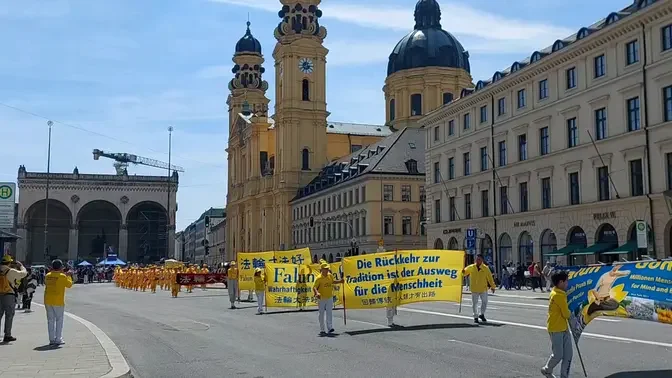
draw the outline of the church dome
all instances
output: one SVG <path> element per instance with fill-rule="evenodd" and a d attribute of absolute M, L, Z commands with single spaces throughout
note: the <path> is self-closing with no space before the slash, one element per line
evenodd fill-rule
<path fill-rule="evenodd" d="M 260 42 L 251 34 L 250 27 L 250 23 L 248 20 L 247 25 L 247 30 L 245 34 L 237 43 L 235 47 L 235 53 L 254 53 L 261 54 L 262 50 Z"/>
<path fill-rule="evenodd" d="M 418 0 L 415 9 L 415 28 L 400 40 L 389 57 L 388 66 L 388 76 L 403 70 L 425 67 L 439 67 L 460 68 L 470 72 L 469 55 L 457 39 L 450 33 L 442 29 L 440 22 L 441 14 L 440 7 L 436 0 Z"/>

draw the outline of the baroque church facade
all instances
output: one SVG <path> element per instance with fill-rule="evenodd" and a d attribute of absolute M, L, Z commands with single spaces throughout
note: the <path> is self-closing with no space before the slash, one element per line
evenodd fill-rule
<path fill-rule="evenodd" d="M 235 46 L 233 76 L 229 84 L 230 93 L 227 101 L 229 114 L 227 220 L 227 257 L 233 259 L 236 253 L 293 248 L 291 202 L 327 165 L 407 127 L 417 127 L 417 120 L 458 96 L 462 89 L 472 87 L 467 53 L 452 35 L 441 28 L 439 4 L 434 0 L 419 0 L 415 9 L 415 28 L 397 44 L 390 56 L 387 76 L 383 90 L 386 102 L 386 121 L 384 125 L 369 125 L 328 121 L 326 88 L 327 48 L 323 45 L 328 31 L 321 24 L 322 11 L 319 7 L 321 0 L 279 0 L 281 22 L 273 29 L 277 42 L 273 51 L 275 82 L 274 115 L 269 114 L 268 84 L 263 78 L 265 70 L 261 44 L 251 33 L 249 21 L 246 33 Z"/>

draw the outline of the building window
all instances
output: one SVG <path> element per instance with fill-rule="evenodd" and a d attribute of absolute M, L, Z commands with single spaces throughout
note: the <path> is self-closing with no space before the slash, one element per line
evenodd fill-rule
<path fill-rule="evenodd" d="M 527 212 L 529 209 L 528 191 L 528 187 L 527 182 L 524 182 L 519 184 L 519 196 L 520 208 L 520 212 Z"/>
<path fill-rule="evenodd" d="M 506 155 L 506 143 L 505 141 L 502 141 L 498 142 L 498 150 L 499 154 L 498 159 L 498 165 L 501 167 L 505 166 L 507 162 Z"/>
<path fill-rule="evenodd" d="M 434 202 L 434 213 L 435 223 L 441 223 L 441 201 L 440 199 L 436 199 Z"/>
<path fill-rule="evenodd" d="M 446 92 L 447 93 L 443 93 L 443 103 L 444 105 L 448 104 L 453 101 L 453 97 L 454 98 L 452 93 Z"/>
<path fill-rule="evenodd" d="M 409 185 L 402 185 L 401 190 L 401 198 L 402 202 L 410 202 L 411 200 L 411 186 Z"/>
<path fill-rule="evenodd" d="M 600 55 L 594 58 L 594 77 L 597 78 L 603 77 L 605 74 L 606 69 L 605 66 L 605 57 L 604 55 Z"/>
<path fill-rule="evenodd" d="M 603 166 L 598 168 L 598 177 L 599 201 L 605 201 L 610 199 L 609 175 L 607 166 Z"/>
<path fill-rule="evenodd" d="M 306 148 L 305 147 L 302 151 L 302 170 L 310 170 L 309 161 L 309 150 Z"/>
<path fill-rule="evenodd" d="M 488 190 L 485 190 L 481 191 L 481 216 L 484 217 L 488 217 L 489 215 L 489 192 Z"/>
<path fill-rule="evenodd" d="M 353 197 L 353 193 L 354 192 L 350 191 L 348 193 L 348 206 L 352 206 L 354 204 Z"/>
<path fill-rule="evenodd" d="M 362 149 L 363 147 L 362 145 L 354 144 L 352 144 L 350 150 L 351 148 L 351 153 L 353 153 Z"/>
<path fill-rule="evenodd" d="M 500 116 L 506 113 L 506 107 L 505 98 L 503 97 L 499 99 L 498 100 L 498 116 Z"/>
<path fill-rule="evenodd" d="M 661 30 L 662 38 L 662 50 L 665 51 L 672 49 L 672 24 L 666 26 Z"/>
<path fill-rule="evenodd" d="M 579 176 L 578 172 L 574 172 L 569 174 L 570 196 L 570 204 L 575 205 L 580 204 L 580 189 Z"/>
<path fill-rule="evenodd" d="M 485 123 L 487 120 L 487 106 L 481 106 L 480 109 L 480 123 Z"/>
<path fill-rule="evenodd" d="M 526 105 L 526 93 L 525 89 L 519 89 L 517 93 L 517 105 L 519 109 L 525 107 Z"/>
<path fill-rule="evenodd" d="M 420 94 L 414 94 L 412 95 L 411 96 L 411 116 L 418 116 L 422 115 L 422 95 Z"/>
<path fill-rule="evenodd" d="M 464 167 L 463 165 L 464 176 L 468 176 L 471 174 L 470 163 L 470 154 L 471 153 L 467 152 L 463 154 L 463 161 Z"/>
<path fill-rule="evenodd" d="M 449 180 L 453 180 L 455 177 L 455 173 L 454 158 L 452 157 L 448 159 Z"/>
<path fill-rule="evenodd" d="M 546 79 L 539 81 L 539 100 L 542 100 L 547 98 L 548 96 L 548 80 Z"/>
<path fill-rule="evenodd" d="M 470 113 L 466 113 L 468 114 L 464 114 L 463 119 L 463 129 L 466 130 L 470 128 Z"/>
<path fill-rule="evenodd" d="M 411 228 L 412 222 L 412 218 L 409 216 L 403 216 L 402 219 L 402 235 L 411 235 L 412 233 L 412 226 Z"/>
<path fill-rule="evenodd" d="M 455 202 L 455 197 L 449 197 L 449 217 L 450 221 L 454 221 L 456 220 L 457 212 Z"/>
<path fill-rule="evenodd" d="M 500 215 L 504 215 L 508 214 L 508 189 L 506 186 L 502 186 L 498 189 L 500 189 Z"/>
<path fill-rule="evenodd" d="M 551 208 L 551 181 L 550 177 L 547 177 L 542 179 L 541 183 L 542 195 L 542 207 L 543 209 L 547 209 Z"/>
<path fill-rule="evenodd" d="M 440 128 L 441 127 L 437 126 L 435 127 L 434 128 L 434 141 L 439 141 L 440 137 Z"/>
<path fill-rule="evenodd" d="M 307 79 L 303 79 L 302 84 L 302 100 L 305 101 L 310 101 L 310 91 L 309 82 Z"/>
<path fill-rule="evenodd" d="M 394 217 L 392 216 L 385 216 L 384 219 L 384 235 L 394 235 Z"/>
<path fill-rule="evenodd" d="M 424 203 L 426 201 L 426 197 L 425 186 L 420 186 L 419 189 L 420 198 L 420 202 Z"/>
<path fill-rule="evenodd" d="M 573 67 L 566 70 L 566 89 L 570 89 L 575 88 L 577 84 L 576 79 L 576 69 L 577 68 Z"/>
<path fill-rule="evenodd" d="M 440 163 L 438 162 L 434 162 L 434 183 L 440 183 L 441 181 L 440 175 L 441 177 L 440 170 Z"/>
<path fill-rule="evenodd" d="M 519 156 L 519 161 L 523 161 L 527 160 L 527 138 L 526 134 L 522 134 L 518 136 Z"/>
<path fill-rule="evenodd" d="M 488 168 L 488 160 L 487 147 L 481 147 L 480 150 L 480 165 L 481 171 L 486 171 Z"/>
<path fill-rule="evenodd" d="M 540 155 L 546 155 L 550 152 L 549 135 L 549 131 L 548 127 L 544 127 L 539 130 L 540 146 Z"/>
<path fill-rule="evenodd" d="M 667 122 L 672 121 L 672 86 L 670 86 L 663 89 L 664 105 L 664 120 Z"/>
<path fill-rule="evenodd" d="M 595 111 L 595 136 L 596 140 L 601 140 L 606 138 L 607 130 L 607 119 L 606 108 L 601 108 L 596 110 Z"/>
<path fill-rule="evenodd" d="M 644 194 L 643 171 L 642 159 L 640 159 L 630 161 L 630 169 L 631 191 L 631 196 L 641 196 Z"/>
<path fill-rule="evenodd" d="M 360 200 L 359 193 L 359 188 L 355 188 L 354 191 L 355 204 L 359 204 Z"/>
<path fill-rule="evenodd" d="M 471 219 L 472 217 L 471 197 L 471 195 L 472 194 L 468 193 L 464 195 L 465 203 L 465 219 Z"/>
<path fill-rule="evenodd" d="M 366 232 L 367 228 L 366 217 L 364 214 L 361 218 L 361 235 L 367 235 Z"/>
<path fill-rule="evenodd" d="M 391 99 L 389 103 L 389 113 L 390 121 L 394 121 L 396 116 L 396 106 L 395 99 Z"/>
<path fill-rule="evenodd" d="M 635 97 L 627 100 L 627 108 L 628 114 L 627 112 L 628 131 L 635 131 L 641 129 L 640 118 L 640 102 L 639 97 Z"/>
<path fill-rule="evenodd" d="M 354 228 L 355 235 L 353 236 L 360 236 L 360 218 L 358 217 L 354 219 L 355 223 Z"/>
<path fill-rule="evenodd" d="M 626 44 L 626 65 L 630 65 L 639 62 L 639 47 L 638 40 L 634 40 Z"/>
<path fill-rule="evenodd" d="M 667 176 L 668 190 L 672 190 L 672 153 L 668 153 L 666 154 L 667 168 Z"/>
<path fill-rule="evenodd" d="M 567 128 L 568 144 L 568 148 L 574 147 L 578 145 L 579 141 L 578 129 L 577 126 L 576 122 L 576 118 L 572 118 L 567 120 Z"/>
<path fill-rule="evenodd" d="M 364 186 L 362 187 L 361 188 L 361 201 L 364 202 L 366 201 L 366 187 Z"/>
<path fill-rule="evenodd" d="M 394 186 L 392 185 L 384 185 L 383 188 L 383 200 L 386 201 L 393 201 L 393 196 Z"/>
<path fill-rule="evenodd" d="M 454 120 L 450 120 L 448 124 L 448 135 L 450 136 L 454 135 Z"/>

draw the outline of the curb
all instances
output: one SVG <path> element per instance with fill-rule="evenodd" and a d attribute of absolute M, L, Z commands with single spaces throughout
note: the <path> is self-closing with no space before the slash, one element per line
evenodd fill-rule
<path fill-rule="evenodd" d="M 108 373 L 99 378 L 128 378 L 132 377 L 129 365 L 119 349 L 114 343 L 99 327 L 85 319 L 68 312 L 64 312 L 65 315 L 85 326 L 96 338 L 104 350 L 109 362 L 111 369 Z M 45 306 L 39 303 L 33 302 L 33 304 L 43 307 Z"/>

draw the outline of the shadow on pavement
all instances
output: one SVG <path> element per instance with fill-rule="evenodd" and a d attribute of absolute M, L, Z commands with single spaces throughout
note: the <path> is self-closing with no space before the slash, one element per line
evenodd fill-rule
<path fill-rule="evenodd" d="M 604 378 L 667 378 L 672 377 L 672 370 L 654 370 L 652 371 L 637 371 L 623 372 L 612 374 Z"/>
<path fill-rule="evenodd" d="M 51 345 L 47 344 L 49 345 L 45 345 L 33 348 L 33 350 L 38 351 L 48 351 L 52 350 L 59 349 L 59 347 L 55 345 Z"/>
<path fill-rule="evenodd" d="M 218 294 L 210 295 L 192 295 L 193 293 L 189 294 L 178 295 L 177 299 L 182 299 L 189 298 L 196 299 L 200 298 L 219 297 L 225 297 L 225 295 L 216 295 Z"/>
<path fill-rule="evenodd" d="M 263 314 L 268 315 L 282 314 L 299 313 L 307 313 L 316 312 L 319 310 L 315 309 L 306 309 L 302 311 L 300 311 L 297 309 L 294 309 L 290 310 L 276 311 L 270 312 L 266 312 Z"/>
<path fill-rule="evenodd" d="M 447 329 L 470 328 L 475 328 L 479 326 L 475 325 L 460 323 L 447 323 L 445 324 L 431 324 L 425 325 L 405 326 L 397 325 L 393 327 L 387 328 L 377 328 L 365 330 L 354 331 L 350 331 L 344 332 L 351 336 L 388 332 L 407 331 L 433 330 L 438 329 Z"/>

